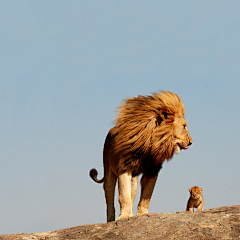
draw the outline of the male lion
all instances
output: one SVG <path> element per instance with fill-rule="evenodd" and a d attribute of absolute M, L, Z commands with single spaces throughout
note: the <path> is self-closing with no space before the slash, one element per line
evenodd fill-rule
<path fill-rule="evenodd" d="M 101 180 L 97 179 L 97 170 L 93 168 L 90 172 L 90 176 L 96 183 L 104 183 L 104 188 L 107 207 L 107 222 L 115 221 L 115 217 L 114 198 L 116 181 L 118 180 L 120 211 L 120 215 L 117 220 L 124 218 L 133 216 L 132 206 L 137 192 L 137 187 L 138 175 L 142 174 L 141 183 L 141 194 L 137 212 L 137 216 L 147 213 L 150 201 L 158 175 L 164 161 L 172 158 L 174 154 L 178 154 L 183 149 L 188 149 L 192 142 L 187 127 L 187 123 L 184 117 L 184 106 L 181 100 L 176 94 L 167 91 L 164 91 L 147 96 L 141 96 L 126 99 L 119 107 L 118 117 L 115 121 L 115 126 L 109 132 L 105 141 L 103 154 L 104 176 Z"/>

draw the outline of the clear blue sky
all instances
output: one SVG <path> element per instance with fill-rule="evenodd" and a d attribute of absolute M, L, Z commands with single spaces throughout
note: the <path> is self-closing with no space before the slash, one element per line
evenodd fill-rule
<path fill-rule="evenodd" d="M 240 163 L 239 159 L 240 139 L 240 0 L 226 1 L 128 1 L 24 1 L 1 1 L 0 6 L 0 150 L 0 234 L 23 232 L 27 233 L 54 230 L 86 224 L 106 222 L 105 201 L 102 186 L 93 182 L 88 176 L 89 170 L 94 166 L 102 177 L 102 149 L 106 134 L 112 126 L 118 104 L 126 97 L 141 95 L 147 95 L 160 90 L 169 90 L 179 95 L 186 108 L 186 118 L 193 141 L 191 148 L 174 157 L 170 162 L 166 162 L 160 174 L 150 205 L 150 212 L 173 212 L 185 210 L 186 202 L 189 196 L 188 189 L 195 185 L 202 187 L 205 201 L 205 209 L 223 206 L 240 204 Z M 136 213 L 139 191 L 134 206 L 134 213 Z M 117 216 L 119 213 L 119 205 L 116 197 Z"/>

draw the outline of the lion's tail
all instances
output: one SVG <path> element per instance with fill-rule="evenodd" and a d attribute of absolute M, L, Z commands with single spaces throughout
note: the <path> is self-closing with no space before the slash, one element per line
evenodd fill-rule
<path fill-rule="evenodd" d="M 104 177 L 100 180 L 97 179 L 98 171 L 95 169 L 91 169 L 89 173 L 90 177 L 96 182 L 99 183 L 103 183 L 104 181 Z"/>

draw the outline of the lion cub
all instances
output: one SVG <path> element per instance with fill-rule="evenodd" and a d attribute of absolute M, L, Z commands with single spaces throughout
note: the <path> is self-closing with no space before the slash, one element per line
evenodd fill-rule
<path fill-rule="evenodd" d="M 193 187 L 189 189 L 190 195 L 189 199 L 187 204 L 186 211 L 194 212 L 193 209 L 193 208 L 197 208 L 197 212 L 201 211 L 203 208 L 203 202 L 204 204 L 202 193 L 203 189 L 198 187 L 199 186 L 194 186 L 196 187 Z"/>

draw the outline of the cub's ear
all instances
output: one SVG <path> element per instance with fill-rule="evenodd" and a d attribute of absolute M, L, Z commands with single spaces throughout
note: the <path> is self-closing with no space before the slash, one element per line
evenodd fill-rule
<path fill-rule="evenodd" d="M 201 193 L 203 190 L 201 187 L 200 189 Z"/>
<path fill-rule="evenodd" d="M 191 187 L 189 190 L 190 194 L 192 190 L 192 189 Z"/>

